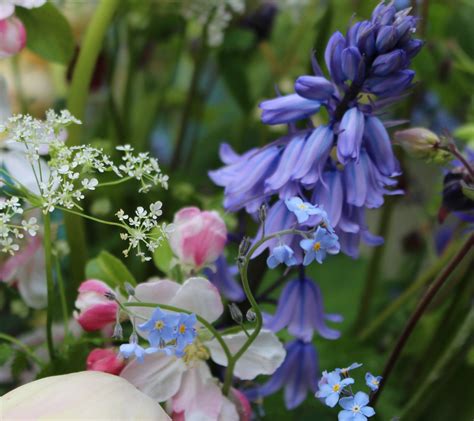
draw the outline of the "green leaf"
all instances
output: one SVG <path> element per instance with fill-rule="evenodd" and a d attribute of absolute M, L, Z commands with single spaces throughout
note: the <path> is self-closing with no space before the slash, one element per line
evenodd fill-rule
<path fill-rule="evenodd" d="M 93 278 L 101 280 L 105 282 L 112 287 L 117 287 L 124 288 L 125 281 L 135 286 L 137 283 L 134 277 L 121 260 L 106 251 L 102 251 L 99 256 L 89 261 L 86 266 L 86 278 Z"/>
<path fill-rule="evenodd" d="M 0 366 L 4 365 L 12 356 L 14 352 L 11 346 L 6 344 L 1 344 L 0 347 Z"/>
<path fill-rule="evenodd" d="M 161 244 L 159 248 L 156 249 L 153 255 L 153 260 L 157 268 L 164 272 L 165 274 L 169 274 L 171 270 L 171 262 L 173 258 L 173 253 L 168 241 L 165 239 Z"/>
<path fill-rule="evenodd" d="M 11 368 L 11 372 L 14 379 L 18 379 L 20 375 L 28 366 L 28 360 L 26 356 L 23 352 L 19 351 L 20 352 L 17 352 L 12 362 Z"/>
<path fill-rule="evenodd" d="M 40 8 L 27 9 L 19 7 L 15 10 L 17 15 L 24 24 L 27 34 L 27 41 L 26 45 L 29 49 L 47 60 L 64 64 L 68 64 L 73 55 L 75 47 L 75 43 L 71 28 L 67 20 L 55 6 L 51 2 L 47 2 Z"/>

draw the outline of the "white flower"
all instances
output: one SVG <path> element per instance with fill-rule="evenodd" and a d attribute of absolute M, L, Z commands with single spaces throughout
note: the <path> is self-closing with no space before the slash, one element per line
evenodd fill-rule
<path fill-rule="evenodd" d="M 21 224 L 22 224 L 24 230 L 28 232 L 29 235 L 34 236 L 36 235 L 38 230 L 39 230 L 39 225 L 37 224 L 37 220 L 35 217 L 31 217 L 28 221 L 23 220 Z"/>
<path fill-rule="evenodd" d="M 86 178 L 82 180 L 82 186 L 86 189 L 91 190 L 95 190 L 95 188 L 99 183 L 97 179 L 96 178 L 88 179 Z"/>

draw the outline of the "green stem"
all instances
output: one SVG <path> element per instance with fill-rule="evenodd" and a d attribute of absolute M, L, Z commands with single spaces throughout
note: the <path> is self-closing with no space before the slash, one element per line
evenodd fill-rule
<path fill-rule="evenodd" d="M 91 20 L 85 34 L 74 70 L 67 100 L 67 107 L 72 114 L 80 120 L 84 120 L 87 99 L 95 65 L 103 43 L 108 26 L 119 4 L 119 0 L 102 0 L 99 4 L 96 11 Z M 71 252 L 71 268 L 70 275 L 76 285 L 83 280 L 87 247 L 83 220 L 74 215 L 66 214 L 65 219 L 66 232 Z M 81 144 L 82 125 L 75 125 L 68 128 L 68 144 L 72 146 Z"/>
<path fill-rule="evenodd" d="M 32 360 L 41 367 L 45 367 L 45 362 L 44 362 L 35 354 L 33 350 L 28 347 L 28 346 L 17 339 L 9 335 L 4 333 L 0 333 L 0 339 L 2 339 L 15 345 L 28 356 Z"/>
<path fill-rule="evenodd" d="M 43 215 L 44 234 L 43 239 L 43 246 L 45 254 L 45 267 L 47 282 L 47 315 L 46 332 L 48 352 L 51 360 L 52 362 L 55 358 L 54 346 L 52 332 L 54 298 L 54 281 L 53 277 L 52 254 L 51 222 L 49 213 Z"/>
<path fill-rule="evenodd" d="M 359 339 L 363 341 L 375 333 L 383 324 L 386 320 L 396 312 L 411 298 L 427 283 L 438 274 L 456 252 L 459 242 L 453 241 L 439 258 L 435 262 L 435 263 L 420 275 L 399 297 L 388 306 L 377 316 L 373 320 L 359 335 Z"/>
<path fill-rule="evenodd" d="M 112 186 L 118 185 L 128 181 L 132 179 L 132 177 L 125 177 L 114 181 L 99 183 L 97 186 L 97 188 Z"/>
<path fill-rule="evenodd" d="M 126 307 L 145 307 L 154 308 L 159 307 L 166 310 L 183 313 L 190 314 L 193 312 L 173 306 L 162 304 L 151 303 L 141 302 L 127 302 L 125 303 L 119 303 L 119 306 L 126 311 Z M 228 360 L 232 360 L 232 355 L 227 345 L 223 339 L 221 334 L 210 323 L 200 316 L 196 314 L 197 320 L 207 328 L 214 336 L 221 346 Z"/>
<path fill-rule="evenodd" d="M 56 272 L 57 276 L 58 286 L 60 297 L 63 316 L 64 332 L 64 336 L 67 337 L 69 336 L 69 314 L 66 296 L 66 293 L 60 265 L 59 257 L 57 255 L 55 259 L 56 267 Z"/>
<path fill-rule="evenodd" d="M 123 229 L 127 230 L 127 226 L 126 225 L 115 222 L 100 219 L 86 214 L 69 209 L 60 207 L 56 208 L 65 212 L 65 213 L 69 213 L 82 218 L 88 219 L 98 223 L 115 226 L 120 228 Z"/>
<path fill-rule="evenodd" d="M 383 244 L 373 250 L 372 255 L 367 270 L 364 287 L 359 305 L 358 315 L 354 324 L 354 331 L 360 330 L 362 326 L 365 326 L 368 318 L 373 301 L 374 294 L 376 289 L 376 284 L 379 277 L 380 270 L 387 245 Z M 383 208 L 378 231 L 378 235 L 385 239 L 390 225 L 391 216 L 393 215 L 394 205 L 394 200 L 389 200 Z"/>
<path fill-rule="evenodd" d="M 12 68 L 14 76 L 14 84 L 20 104 L 20 109 L 22 114 L 27 114 L 28 110 L 28 104 L 24 94 L 23 86 L 21 78 L 21 73 L 19 63 L 19 55 L 15 55 L 12 59 Z"/>

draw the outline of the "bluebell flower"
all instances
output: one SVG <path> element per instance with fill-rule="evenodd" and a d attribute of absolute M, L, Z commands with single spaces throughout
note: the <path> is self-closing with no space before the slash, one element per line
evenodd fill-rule
<path fill-rule="evenodd" d="M 339 400 L 340 395 L 345 388 L 350 385 L 354 383 L 354 379 L 348 377 L 342 379 L 339 373 L 334 372 L 330 372 L 325 375 L 324 382 L 319 382 L 319 390 L 317 391 L 315 396 L 320 399 L 324 399 L 325 404 L 330 407 L 335 407 Z"/>
<path fill-rule="evenodd" d="M 380 376 L 375 376 L 368 372 L 367 372 L 365 376 L 365 380 L 368 387 L 373 391 L 377 391 L 379 387 L 382 377 Z"/>
<path fill-rule="evenodd" d="M 148 339 L 152 347 L 159 348 L 163 348 L 164 344 L 175 339 L 176 339 L 176 331 L 180 315 L 166 312 L 163 312 L 158 306 L 153 312 L 150 319 L 146 322 L 140 325 L 139 324 L 139 329 L 148 332 Z"/>
<path fill-rule="evenodd" d="M 196 314 L 180 314 L 176 326 L 176 349 L 177 355 L 181 354 L 187 346 L 193 342 L 196 336 L 196 331 L 195 326 L 197 322 Z"/>
<path fill-rule="evenodd" d="M 292 266 L 298 263 L 294 255 L 294 251 L 288 246 L 283 244 L 274 248 L 271 253 L 267 259 L 267 264 L 269 268 L 273 269 L 280 264 L 284 263 L 288 266 Z"/>
<path fill-rule="evenodd" d="M 340 332 L 330 328 L 326 325 L 326 321 L 338 322 L 342 322 L 342 316 L 335 314 L 326 314 L 324 311 L 323 298 L 319 286 L 314 282 L 307 278 L 299 278 L 291 281 L 287 283 L 280 296 L 275 314 L 272 316 L 264 314 L 264 326 L 276 333 L 286 327 L 291 335 L 305 341 L 311 341 L 314 331 L 324 338 L 333 340 L 340 338 Z"/>
<path fill-rule="evenodd" d="M 299 340 L 295 340 L 284 345 L 287 353 L 285 360 L 268 381 L 256 387 L 243 391 L 250 400 L 255 401 L 272 394 L 283 388 L 284 388 L 284 401 L 287 409 L 293 409 L 300 405 L 306 398 L 308 391 L 315 392 L 317 386 L 319 366 L 318 363 L 318 356 L 316 350 L 312 344 Z"/>
<path fill-rule="evenodd" d="M 363 364 L 359 363 L 352 363 L 350 366 L 342 368 L 336 368 L 334 371 L 343 375 L 344 376 L 348 376 L 349 372 L 352 370 L 362 367 Z"/>
<path fill-rule="evenodd" d="M 357 421 L 367 421 L 367 418 L 372 417 L 375 413 L 374 409 L 366 404 L 370 403 L 369 402 L 369 398 L 367 394 L 363 392 L 358 392 L 352 397 L 345 397 L 340 399 L 339 403 L 343 410 L 339 412 L 338 417 L 338 421 L 348 421 L 352 420 Z"/>
<path fill-rule="evenodd" d="M 304 202 L 300 197 L 293 197 L 286 200 L 285 203 L 288 209 L 296 215 L 297 219 L 300 224 L 307 221 L 311 215 L 317 215 L 321 213 L 321 211 L 318 207 L 311 204 L 312 203 Z"/>
<path fill-rule="evenodd" d="M 221 255 L 214 264 L 214 269 L 209 268 L 205 268 L 204 272 L 208 279 L 218 288 L 219 292 L 231 301 L 238 302 L 245 300 L 245 295 L 240 285 L 236 282 L 235 277 L 238 273 L 238 269 L 236 265 L 229 266 L 224 255 Z"/>
<path fill-rule="evenodd" d="M 318 227 L 314 235 L 311 239 L 307 239 L 301 240 L 300 245 L 302 249 L 306 251 L 305 256 L 303 261 L 303 265 L 309 265 L 314 260 L 321 264 L 326 257 L 327 253 L 332 254 L 337 254 L 340 250 L 340 245 L 336 234 L 332 234 L 324 228 Z"/>
<path fill-rule="evenodd" d="M 304 201 L 318 203 L 327 213 L 345 254 L 357 257 L 361 240 L 372 246 L 381 244 L 383 240 L 370 234 L 365 221 L 365 209 L 382 207 L 385 195 L 403 193 L 394 186 L 401 169 L 394 154 L 386 127 L 394 126 L 393 122 L 384 122 L 380 117 L 388 107 L 398 102 L 412 85 L 414 74 L 409 68 L 412 59 L 421 49 L 423 42 L 412 37 L 418 20 L 409 15 L 409 9 L 398 10 L 394 5 L 381 3 L 374 10 L 370 19 L 353 23 L 345 36 L 338 31 L 329 38 L 324 57 L 329 75 L 324 75 L 317 61 L 313 60 L 314 75 L 302 75 L 297 78 L 294 85 L 294 93 L 261 102 L 262 120 L 265 124 L 289 124 L 288 134 L 261 148 L 257 148 L 238 156 L 226 146 L 220 150 L 225 167 L 209 173 L 215 183 L 224 187 L 224 207 L 231 212 L 243 209 L 254 216 L 262 204 L 274 203 L 269 209 L 275 216 L 273 225 L 287 230 L 295 222 L 280 208 L 280 202 L 298 195 Z M 326 109 L 329 119 L 327 124 L 314 127 L 311 117 L 322 108 Z M 288 236 L 285 243 L 295 251 L 295 258 L 300 262 L 293 236 Z M 295 124 L 298 120 L 304 122 L 298 128 Z M 338 154 L 330 154 L 335 149 Z"/>

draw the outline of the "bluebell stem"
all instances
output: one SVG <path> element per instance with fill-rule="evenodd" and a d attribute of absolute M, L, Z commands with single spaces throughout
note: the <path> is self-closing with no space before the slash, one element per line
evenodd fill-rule
<path fill-rule="evenodd" d="M 365 220 L 365 209 L 382 207 L 385 195 L 403 193 L 393 188 L 397 181 L 392 178 L 400 174 L 399 165 L 393 153 L 386 125 L 379 116 L 389 106 L 400 100 L 412 85 L 414 72 L 408 68 L 412 59 L 423 46 L 423 42 L 412 37 L 418 20 L 409 14 L 409 9 L 397 11 L 393 4 L 380 3 L 374 10 L 371 19 L 355 23 L 348 30 L 345 36 L 338 31 L 329 39 L 324 56 L 330 77 L 325 77 L 315 59 L 312 64 L 316 74 L 300 76 L 295 83 L 295 93 L 278 97 L 261 103 L 263 124 L 289 124 L 289 134 L 262 148 L 256 148 L 241 155 L 234 152 L 229 145 L 222 145 L 220 154 L 225 166 L 208 174 L 215 183 L 225 188 L 224 207 L 231 212 L 243 209 L 255 216 L 262 202 L 269 205 L 265 229 L 266 234 L 291 227 L 295 220 L 280 202 L 296 195 L 322 206 L 329 215 L 341 243 L 341 250 L 350 256 L 357 257 L 361 240 L 371 245 L 381 244 L 383 240 L 369 233 Z M 328 123 L 315 128 L 310 118 L 323 107 L 330 117 Z M 293 122 L 307 120 L 307 129 L 297 129 Z M 286 244 L 294 249 L 292 236 L 286 236 Z M 295 252 L 296 259 L 301 263 L 302 255 Z"/>

